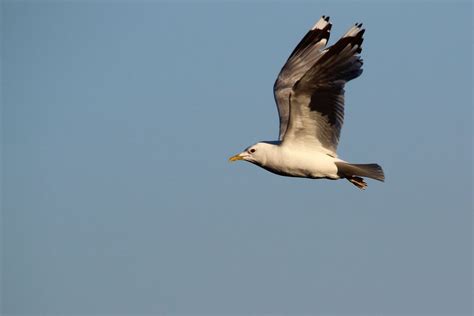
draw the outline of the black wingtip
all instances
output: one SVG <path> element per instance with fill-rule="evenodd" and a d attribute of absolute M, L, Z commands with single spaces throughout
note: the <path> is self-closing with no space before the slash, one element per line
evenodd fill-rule
<path fill-rule="evenodd" d="M 324 39 L 327 41 L 321 44 L 325 45 L 329 38 L 332 25 L 329 21 L 329 16 L 323 15 L 316 23 L 307 33 L 294 49 L 289 58 L 292 58 L 296 54 L 314 45 Z M 321 21 L 322 18 L 324 22 Z"/>

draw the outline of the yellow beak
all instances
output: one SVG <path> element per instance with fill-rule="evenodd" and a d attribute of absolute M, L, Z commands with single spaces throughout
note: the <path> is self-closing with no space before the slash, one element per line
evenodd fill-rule
<path fill-rule="evenodd" d="M 229 158 L 229 161 L 232 162 L 239 160 L 243 160 L 243 156 L 240 155 L 240 154 L 236 154 L 238 155 L 235 155 Z"/>

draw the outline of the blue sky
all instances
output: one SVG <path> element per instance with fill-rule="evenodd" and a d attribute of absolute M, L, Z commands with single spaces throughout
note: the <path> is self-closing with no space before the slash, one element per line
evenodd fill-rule
<path fill-rule="evenodd" d="M 56 315 L 141 314 L 172 315 L 469 315 L 472 311 L 472 10 L 471 2 L 323 2 L 220 2 L 3 1 L 1 22 L 2 102 L 2 310 L 3 314 Z M 378 162 L 385 168 L 386 183 L 370 181 L 367 191 L 361 192 L 346 181 L 320 181 L 279 177 L 246 163 L 228 164 L 227 158 L 256 141 L 276 139 L 279 130 L 272 92 L 273 81 L 292 49 L 322 14 L 330 15 L 333 23 L 331 44 L 355 22 L 365 22 L 364 74 L 346 86 L 346 119 L 339 148 L 340 157 L 353 162 Z"/>

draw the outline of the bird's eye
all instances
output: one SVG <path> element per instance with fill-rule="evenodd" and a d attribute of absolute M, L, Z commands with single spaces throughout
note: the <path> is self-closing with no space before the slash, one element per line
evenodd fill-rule
<path fill-rule="evenodd" d="M 253 153 L 257 150 L 253 148 L 251 150 L 250 148 L 250 153 Z"/>

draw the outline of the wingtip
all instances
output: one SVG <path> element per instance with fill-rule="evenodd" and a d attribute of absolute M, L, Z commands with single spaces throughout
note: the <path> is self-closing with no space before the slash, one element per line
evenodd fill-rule
<path fill-rule="evenodd" d="M 365 29 L 363 28 L 362 27 L 363 23 L 355 23 L 346 33 L 343 37 L 363 37 L 361 36 L 365 33 Z"/>
<path fill-rule="evenodd" d="M 312 28 L 311 30 L 316 30 L 314 29 L 323 30 L 326 28 L 328 28 L 330 31 L 331 25 L 331 24 L 329 21 L 330 17 L 328 16 L 323 15 L 316 23 Z"/>

